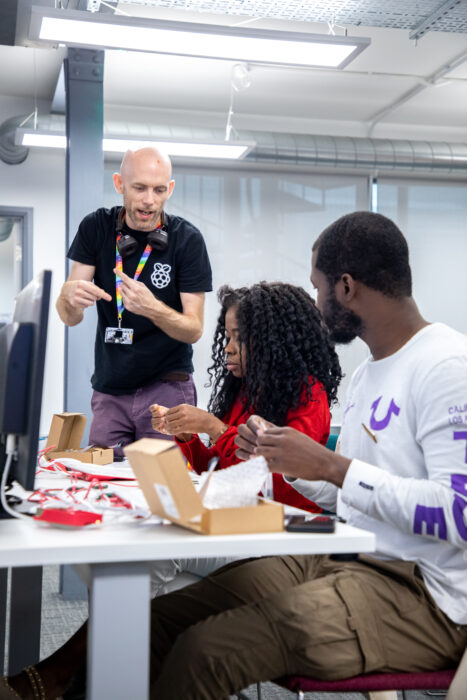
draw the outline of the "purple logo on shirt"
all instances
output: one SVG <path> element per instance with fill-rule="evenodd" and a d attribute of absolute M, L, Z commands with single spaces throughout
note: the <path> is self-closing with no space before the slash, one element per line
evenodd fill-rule
<path fill-rule="evenodd" d="M 397 416 L 400 412 L 400 409 L 392 398 L 385 417 L 380 420 L 376 419 L 375 414 L 376 411 L 383 396 L 381 396 L 373 402 L 372 407 L 372 411 L 370 419 L 370 426 L 373 430 L 377 431 L 384 430 L 388 425 L 390 421 L 393 414 Z"/>

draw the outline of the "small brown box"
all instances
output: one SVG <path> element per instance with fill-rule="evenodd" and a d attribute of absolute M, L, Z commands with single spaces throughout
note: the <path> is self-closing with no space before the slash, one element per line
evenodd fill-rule
<path fill-rule="evenodd" d="M 259 499 L 256 506 L 210 509 L 204 507 L 191 481 L 182 452 L 176 444 L 167 440 L 144 438 L 123 448 L 130 463 L 152 513 L 175 523 L 203 534 L 239 534 L 259 532 L 278 532 L 284 529 L 283 505 Z"/>
<path fill-rule="evenodd" d="M 67 412 L 53 415 L 46 447 L 55 445 L 55 448 L 45 454 L 47 460 L 63 458 L 71 458 L 82 462 L 103 465 L 108 464 L 113 462 L 113 449 L 93 446 L 85 449 L 80 449 L 80 446 L 87 419 L 82 413 L 65 413 Z"/>

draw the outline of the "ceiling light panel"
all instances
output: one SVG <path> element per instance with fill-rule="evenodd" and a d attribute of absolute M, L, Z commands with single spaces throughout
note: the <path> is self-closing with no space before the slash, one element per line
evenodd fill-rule
<path fill-rule="evenodd" d="M 189 142 L 145 140 L 141 140 L 114 137 L 116 138 L 103 138 L 102 144 L 104 153 L 125 153 L 128 149 L 135 150 L 146 147 L 152 147 L 159 148 L 172 157 L 234 160 L 244 158 L 256 144 L 235 141 L 229 142 Z M 66 135 L 62 133 L 52 133 L 44 131 L 17 128 L 15 142 L 20 145 L 32 147 L 56 148 L 61 149 L 66 148 Z"/>
<path fill-rule="evenodd" d="M 370 44 L 370 40 L 362 37 L 341 37 L 317 34 L 277 31 L 192 23 L 142 19 L 129 17 L 102 15 L 77 11 L 64 11 L 33 6 L 31 16 L 30 39 L 54 43 L 92 47 L 121 49 L 228 60 L 240 60 L 245 62 L 295 66 L 343 68 Z"/>
<path fill-rule="evenodd" d="M 442 0 L 317 0 L 310 2 L 299 0 L 222 0 L 119 0 L 119 5 L 127 6 L 135 5 L 176 10 L 185 11 L 214 14 L 328 23 L 338 25 L 380 27 L 403 29 L 411 29 L 439 9 Z M 467 33 L 467 2 L 461 0 L 458 5 L 446 12 L 430 30 Z"/>
<path fill-rule="evenodd" d="M 135 150 L 146 147 L 155 147 L 161 149 L 170 156 L 175 157 L 229 159 L 236 159 L 243 158 L 251 149 L 254 144 L 246 144 L 238 142 L 220 143 L 173 142 L 167 141 L 160 142 L 122 139 L 103 138 L 103 150 L 106 152 L 121 153 L 125 153 L 128 149 Z"/>

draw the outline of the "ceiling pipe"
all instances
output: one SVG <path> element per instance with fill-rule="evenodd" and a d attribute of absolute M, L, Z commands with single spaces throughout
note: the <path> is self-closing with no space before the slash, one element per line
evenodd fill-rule
<path fill-rule="evenodd" d="M 0 243 L 8 239 L 13 229 L 15 223 L 15 219 L 11 217 L 2 217 L 0 220 Z"/>
<path fill-rule="evenodd" d="M 300 134 L 236 130 L 230 142 L 251 142 L 255 144 L 250 152 L 241 162 L 335 167 L 371 170 L 383 170 L 467 175 L 467 143 L 455 143 L 427 141 Z M 225 135 L 224 129 L 217 129 L 162 125 L 111 120 L 104 120 L 104 137 L 126 138 L 150 141 L 223 142 Z M 65 123 L 62 115 L 39 116 L 37 128 L 40 132 L 65 134 Z"/>
<path fill-rule="evenodd" d="M 246 158 L 248 161 L 284 163 L 333 167 L 382 171 L 386 170 L 410 172 L 467 174 L 467 144 L 388 139 L 359 138 L 315 135 L 253 134 L 247 136 L 256 140 L 256 146 Z M 243 138 L 247 137 L 243 131 L 237 135 Z"/>
<path fill-rule="evenodd" d="M 322 166 L 377 170 L 393 170 L 432 173 L 437 172 L 467 174 L 467 143 L 452 143 L 408 140 L 367 138 L 251 131 L 247 130 L 235 130 L 234 138 L 229 141 L 252 142 L 254 146 L 241 162 Z M 138 139 L 152 139 L 208 141 L 222 141 L 225 133 L 220 129 L 206 129 L 177 126 L 156 126 L 152 124 L 131 124 L 127 122 L 104 121 L 104 131 L 106 136 L 115 135 Z"/>
<path fill-rule="evenodd" d="M 29 148 L 15 143 L 15 137 L 16 129 L 26 121 L 26 115 L 12 117 L 6 120 L 0 125 L 0 159 L 4 162 L 10 165 L 14 165 L 22 163 L 27 157 L 29 152 Z"/>

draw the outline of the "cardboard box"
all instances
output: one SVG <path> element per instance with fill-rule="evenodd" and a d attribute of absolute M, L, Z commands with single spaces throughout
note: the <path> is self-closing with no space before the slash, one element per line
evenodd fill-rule
<path fill-rule="evenodd" d="M 57 459 L 66 457 L 78 460 L 85 463 L 90 463 L 102 465 L 108 464 L 114 461 L 112 448 L 94 447 L 87 448 L 83 450 L 80 447 L 87 419 L 82 413 L 61 413 L 53 415 L 47 442 L 47 447 L 54 445 L 56 448 L 45 454 L 47 460 Z"/>
<path fill-rule="evenodd" d="M 123 448 L 128 459 L 153 514 L 177 524 L 203 534 L 234 534 L 260 532 L 275 532 L 284 530 L 284 518 L 282 504 L 259 499 L 256 506 L 212 509 L 205 508 L 190 478 L 182 452 L 176 443 L 167 440 L 144 438 Z"/>

